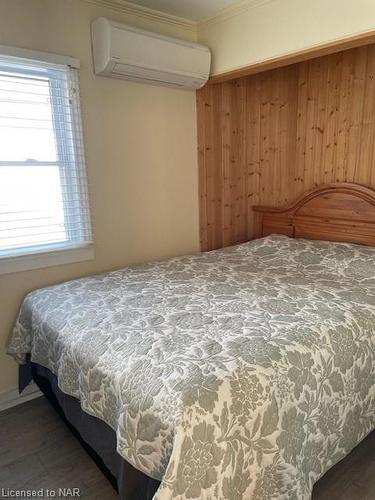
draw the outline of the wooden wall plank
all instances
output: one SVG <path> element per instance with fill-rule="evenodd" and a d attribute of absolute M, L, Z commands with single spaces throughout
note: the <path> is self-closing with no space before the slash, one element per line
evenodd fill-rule
<path fill-rule="evenodd" d="M 198 147 L 198 170 L 199 174 L 198 178 L 199 186 L 199 217 L 200 239 L 200 245 L 202 250 L 208 250 L 207 229 L 207 190 L 205 164 L 206 154 L 205 156 L 206 139 L 205 135 L 206 121 L 204 114 L 206 98 L 208 91 L 208 87 L 206 87 L 197 94 L 196 104 L 197 102 L 197 125 Z"/>
<path fill-rule="evenodd" d="M 219 172 L 216 171 L 215 180 L 214 178 L 215 185 L 213 194 L 214 198 L 215 224 L 214 242 L 211 244 L 210 248 L 219 248 L 223 246 L 222 231 L 222 197 L 223 175 L 222 166 L 223 164 L 222 159 L 223 155 L 222 151 L 222 147 L 217 147 L 217 144 L 221 144 L 221 138 L 222 136 L 220 116 L 221 112 L 221 93 L 213 93 L 214 119 L 214 124 L 213 122 L 214 130 L 214 163 L 216 170 L 218 167 Z"/>
<path fill-rule="evenodd" d="M 260 158 L 260 145 L 261 141 L 260 132 L 260 96 L 261 82 L 260 77 L 255 77 L 245 80 L 246 88 L 246 96 L 245 119 L 246 123 L 245 134 L 245 149 L 244 153 L 245 169 L 246 174 L 244 187 L 246 194 L 246 212 L 247 228 L 246 239 L 252 238 L 254 221 L 253 217 L 252 206 L 259 205 L 260 189 L 260 177 L 261 173 Z"/>
<path fill-rule="evenodd" d="M 233 135 L 235 142 L 232 147 L 233 151 L 234 168 L 235 172 L 234 181 L 235 186 L 234 191 L 234 242 L 239 243 L 247 240 L 247 221 L 246 202 L 245 183 L 246 167 L 245 144 L 245 125 L 246 87 L 244 79 L 240 79 L 235 82 L 234 91 L 232 98 L 236 106 L 236 119 L 233 125 Z"/>
<path fill-rule="evenodd" d="M 242 242 L 253 237 L 254 218 L 252 206 L 262 204 L 280 206 L 292 201 L 304 192 L 320 185 L 333 182 L 354 182 L 375 187 L 375 84 L 375 45 L 368 45 L 277 69 L 205 87 L 197 93 L 201 243 L 203 251 Z"/>

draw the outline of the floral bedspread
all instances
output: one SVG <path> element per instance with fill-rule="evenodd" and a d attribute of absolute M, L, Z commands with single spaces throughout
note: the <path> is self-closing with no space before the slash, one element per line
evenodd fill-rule
<path fill-rule="evenodd" d="M 60 388 L 66 393 L 80 399 L 83 410 L 105 421 L 116 431 L 118 453 L 139 470 L 161 482 L 155 500 L 184 499 L 277 499 L 300 500 L 310 498 L 313 484 L 328 468 L 341 459 L 374 428 L 375 418 L 375 249 L 353 245 L 295 240 L 280 236 L 272 236 L 226 249 L 150 264 L 77 280 L 35 291 L 27 296 L 22 306 L 8 350 L 22 364 L 28 352 L 32 360 L 50 369 L 58 378 Z"/>

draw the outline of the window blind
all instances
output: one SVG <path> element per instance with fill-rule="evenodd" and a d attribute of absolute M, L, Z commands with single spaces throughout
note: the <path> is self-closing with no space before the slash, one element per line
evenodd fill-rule
<path fill-rule="evenodd" d="M 80 109 L 78 69 L 67 65 L 41 62 L 0 55 L 0 258 L 78 247 L 92 244 L 92 239 Z"/>

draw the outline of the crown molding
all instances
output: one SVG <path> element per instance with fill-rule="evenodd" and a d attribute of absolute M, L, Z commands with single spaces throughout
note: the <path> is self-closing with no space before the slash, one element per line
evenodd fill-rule
<path fill-rule="evenodd" d="M 134 4 L 125 0 L 80 0 L 88 3 L 93 4 L 125 14 L 126 14 L 143 19 L 175 26 L 195 34 L 197 33 L 197 22 L 175 16 L 149 8 Z"/>
<path fill-rule="evenodd" d="M 243 14 L 258 7 L 265 5 L 274 1 L 275 0 L 242 0 L 242 1 L 234 5 L 225 8 L 216 14 L 212 16 L 208 17 L 197 22 L 197 30 L 219 23 L 224 22 L 232 18 Z"/>
<path fill-rule="evenodd" d="M 93 4 L 119 12 L 143 19 L 150 20 L 156 22 L 172 25 L 193 33 L 197 34 L 198 30 L 214 24 L 224 22 L 232 18 L 243 14 L 251 10 L 274 1 L 275 0 L 243 0 L 236 4 L 223 9 L 218 13 L 198 21 L 194 21 L 176 16 L 132 3 L 126 0 L 80 0 L 82 1 Z"/>

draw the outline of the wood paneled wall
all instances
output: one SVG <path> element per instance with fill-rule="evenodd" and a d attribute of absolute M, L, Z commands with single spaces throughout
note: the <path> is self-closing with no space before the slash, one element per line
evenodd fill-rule
<path fill-rule="evenodd" d="M 207 85 L 197 93 L 201 248 L 208 250 L 246 241 L 253 236 L 253 205 L 280 206 L 292 201 L 303 192 L 321 184 L 346 181 L 375 187 L 375 45 L 369 45 L 224 83 Z"/>

